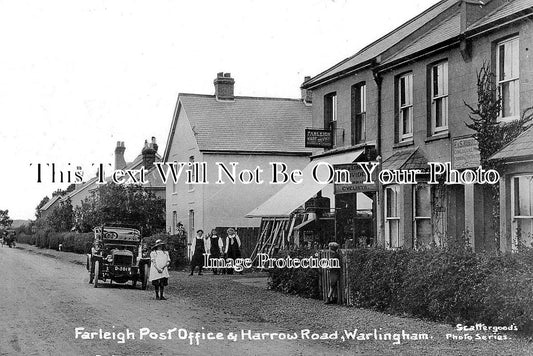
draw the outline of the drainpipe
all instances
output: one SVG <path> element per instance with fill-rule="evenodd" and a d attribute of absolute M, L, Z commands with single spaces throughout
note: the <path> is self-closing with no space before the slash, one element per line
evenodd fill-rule
<path fill-rule="evenodd" d="M 382 136 L 381 132 L 382 128 L 382 76 L 375 70 L 373 70 L 373 75 L 377 88 L 377 127 L 376 150 L 378 165 L 376 178 L 378 177 L 382 167 Z M 376 227 L 376 245 L 385 245 L 384 228 L 384 190 L 382 185 L 377 178 L 377 188 Z"/>

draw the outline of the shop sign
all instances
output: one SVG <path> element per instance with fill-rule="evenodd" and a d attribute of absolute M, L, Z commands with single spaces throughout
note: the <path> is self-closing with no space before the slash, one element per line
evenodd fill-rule
<path fill-rule="evenodd" d="M 452 144 L 452 163 L 453 169 L 461 169 L 474 168 L 479 167 L 480 163 L 480 153 L 478 147 L 478 143 L 476 139 L 470 136 L 466 137 L 462 137 L 453 139 Z"/>
<path fill-rule="evenodd" d="M 372 192 L 377 191 L 377 181 L 374 170 L 372 179 L 374 183 L 369 184 L 365 183 L 366 179 L 366 175 L 362 168 L 358 164 L 354 163 L 353 164 L 335 165 L 334 168 L 336 175 L 342 175 L 346 172 L 345 176 L 349 177 L 349 183 L 337 183 L 337 182 L 345 179 L 335 179 L 334 184 L 334 194 L 345 194 L 361 192 Z"/>
<path fill-rule="evenodd" d="M 315 129 L 305 129 L 305 147 L 316 148 L 333 148 L 333 135 L 331 130 Z"/>

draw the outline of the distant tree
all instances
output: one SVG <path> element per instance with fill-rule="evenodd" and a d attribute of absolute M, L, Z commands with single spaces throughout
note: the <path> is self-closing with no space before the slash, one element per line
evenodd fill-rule
<path fill-rule="evenodd" d="M 42 210 L 41 212 L 42 207 L 51 199 L 47 196 L 45 196 L 41 201 L 36 208 L 36 212 L 35 215 L 37 219 L 41 218 Z"/>
<path fill-rule="evenodd" d="M 85 232 L 89 231 L 96 226 L 106 223 L 110 223 L 129 224 L 134 225 L 140 229 L 144 236 L 147 236 L 164 229 L 165 225 L 165 204 L 164 200 L 159 198 L 139 185 L 119 185 L 111 183 L 100 186 L 91 196 L 85 199 L 80 206 L 76 207 L 75 212 L 76 229 Z"/>
<path fill-rule="evenodd" d="M 0 227 L 4 228 L 9 228 L 13 222 L 13 221 L 9 216 L 9 212 L 6 208 L 6 210 L 0 210 Z"/>
<path fill-rule="evenodd" d="M 74 222 L 74 217 L 73 208 L 70 199 L 64 200 L 66 201 L 61 201 L 59 205 L 54 209 L 46 219 L 49 227 L 56 231 L 69 231 L 72 229 Z"/>
<path fill-rule="evenodd" d="M 75 190 L 75 185 L 76 184 L 72 183 L 65 189 L 58 189 L 52 193 L 52 197 L 59 196 L 63 196 L 74 190 Z"/>

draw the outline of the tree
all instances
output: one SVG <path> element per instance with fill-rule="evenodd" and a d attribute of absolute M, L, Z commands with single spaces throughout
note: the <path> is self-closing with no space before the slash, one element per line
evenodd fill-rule
<path fill-rule="evenodd" d="M 75 190 L 76 187 L 74 183 L 72 183 L 65 189 L 58 189 L 52 193 L 52 197 L 59 196 L 63 196 L 74 190 Z"/>
<path fill-rule="evenodd" d="M 524 111 L 519 119 L 509 122 L 500 122 L 499 119 L 501 110 L 502 100 L 498 90 L 495 73 L 491 72 L 489 64 L 485 62 L 482 67 L 477 73 L 477 87 L 478 101 L 475 107 L 470 105 L 465 102 L 470 111 L 469 117 L 472 122 L 464 124 L 474 131 L 473 137 L 477 140 L 481 158 L 481 165 L 488 169 L 493 168 L 502 168 L 499 162 L 488 159 L 530 127 L 533 123 L 533 108 L 529 108 Z"/>
<path fill-rule="evenodd" d="M 41 201 L 36 208 L 36 212 L 35 215 L 38 220 L 41 216 L 42 210 L 41 212 L 42 207 L 51 199 L 47 196 L 45 196 Z"/>
<path fill-rule="evenodd" d="M 46 219 L 50 227 L 56 231 L 69 231 L 72 229 L 74 222 L 74 217 L 73 208 L 70 199 L 60 202 L 60 205 L 54 209 Z"/>
<path fill-rule="evenodd" d="M 0 210 L 0 227 L 4 228 L 9 228 L 13 222 L 13 221 L 9 216 L 9 210 L 5 209 L 7 210 Z"/>
<path fill-rule="evenodd" d="M 140 185 L 120 185 L 109 183 L 99 187 L 92 196 L 85 199 L 80 206 L 76 207 L 75 212 L 75 216 L 76 226 L 78 230 L 86 232 L 99 225 L 106 223 L 114 223 L 134 225 L 139 228 L 144 236 L 150 235 L 160 230 L 164 231 L 165 223 L 165 204 L 164 200 L 156 197 L 153 193 L 148 191 Z"/>
<path fill-rule="evenodd" d="M 525 109 L 519 119 L 508 122 L 503 122 L 499 121 L 502 105 L 502 100 L 499 92 L 495 74 L 491 70 L 489 65 L 486 61 L 477 73 L 477 88 L 478 100 L 475 107 L 470 105 L 465 102 L 470 111 L 469 117 L 471 121 L 465 125 L 474 131 L 473 137 L 477 140 L 480 153 L 480 164 L 485 169 L 496 169 L 501 175 L 505 168 L 501 161 L 490 159 L 493 155 L 504 147 L 533 125 L 533 107 Z M 484 192 L 490 196 L 489 202 L 492 207 L 492 229 L 495 233 L 495 246 L 498 246 L 499 232 L 499 184 L 483 186 Z"/>

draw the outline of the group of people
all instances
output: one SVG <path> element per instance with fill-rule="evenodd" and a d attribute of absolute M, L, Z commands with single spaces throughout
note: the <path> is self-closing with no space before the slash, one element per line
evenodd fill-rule
<path fill-rule="evenodd" d="M 193 275 L 197 266 L 198 268 L 198 275 L 202 275 L 204 263 L 204 253 L 209 253 L 211 258 L 219 258 L 223 256 L 234 259 L 241 257 L 240 246 L 241 248 L 241 241 L 234 228 L 227 229 L 227 236 L 224 243 L 223 238 L 218 235 L 217 229 L 213 229 L 210 234 L 204 236 L 204 233 L 201 229 L 196 232 L 196 236 L 193 240 L 191 246 L 193 253 L 190 265 L 190 275 Z M 169 252 L 164 249 L 165 242 L 159 239 L 153 244 L 150 256 L 151 262 L 149 280 L 155 288 L 156 300 L 167 300 L 164 296 L 164 287 L 168 285 L 169 274 L 168 269 L 171 263 Z M 223 270 L 213 269 L 214 274 L 224 273 L 233 274 L 233 269 Z"/>
<path fill-rule="evenodd" d="M 241 241 L 234 228 L 229 228 L 227 231 L 227 236 L 225 241 L 219 236 L 217 230 L 213 229 L 210 234 L 204 237 L 203 234 L 204 234 L 203 230 L 198 230 L 195 237 L 192 242 L 191 249 L 193 253 L 190 266 L 190 275 L 192 276 L 196 267 L 198 267 L 198 275 L 202 275 L 202 271 L 204 266 L 204 253 L 210 253 L 209 259 L 217 259 L 223 257 L 234 259 L 241 258 L 241 251 L 240 253 Z M 225 270 L 223 269 L 219 270 L 214 267 L 213 272 L 216 275 L 220 273 L 234 274 L 232 268 Z"/>

